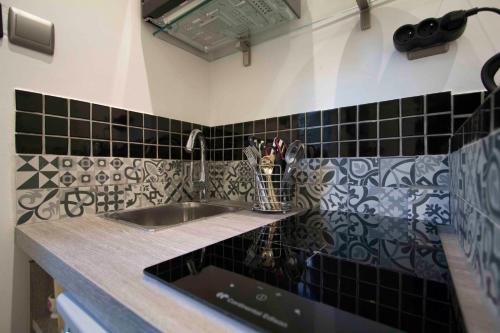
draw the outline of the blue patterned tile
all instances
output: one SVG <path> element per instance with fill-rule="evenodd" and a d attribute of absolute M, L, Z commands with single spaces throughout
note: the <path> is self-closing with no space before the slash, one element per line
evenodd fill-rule
<path fill-rule="evenodd" d="M 323 185 L 320 205 L 321 209 L 325 210 L 336 211 L 341 211 L 348 212 L 348 185 Z"/>
<path fill-rule="evenodd" d="M 415 181 L 415 158 L 380 158 L 380 186 L 385 187 L 408 187 L 414 185 Z"/>
<path fill-rule="evenodd" d="M 482 241 L 479 247 L 481 268 L 479 276 L 487 298 L 488 302 L 492 308 L 495 308 L 497 314 L 500 314 L 500 228 L 495 223 L 483 216 L 482 217 L 481 229 Z"/>
<path fill-rule="evenodd" d="M 380 188 L 372 187 L 357 186 L 353 186 L 349 185 L 349 191 L 348 206 L 350 211 L 360 213 L 371 214 L 376 215 L 379 211 L 379 198 Z"/>
<path fill-rule="evenodd" d="M 346 158 L 335 158 L 331 159 L 323 159 L 321 163 L 321 183 L 323 184 L 348 185 L 348 178 L 349 160 Z"/>
<path fill-rule="evenodd" d="M 415 181 L 417 185 L 430 186 L 438 186 L 448 188 L 449 184 L 449 163 L 447 155 L 428 155 L 426 156 L 417 156 L 415 163 Z"/>
<path fill-rule="evenodd" d="M 479 199 L 480 205 L 489 218 L 499 226 L 500 226 L 500 131 L 497 131 L 497 133 L 490 136 L 489 139 L 489 151 L 487 155 L 487 161 L 484 167 L 481 171 L 482 175 L 480 187 L 481 189 Z"/>
<path fill-rule="evenodd" d="M 409 196 L 409 218 L 411 219 L 424 220 L 433 222 L 437 224 L 450 224 L 449 199 L 449 192 L 440 190 L 418 189 L 410 189 Z"/>
<path fill-rule="evenodd" d="M 349 185 L 357 185 L 371 187 L 375 187 L 379 186 L 379 162 L 378 158 L 351 158 L 349 161 L 348 178 L 349 176 Z"/>
<path fill-rule="evenodd" d="M 408 215 L 408 203 L 409 189 L 405 188 L 393 188 L 386 187 L 380 188 L 379 197 L 379 215 L 393 217 L 406 218 Z"/>

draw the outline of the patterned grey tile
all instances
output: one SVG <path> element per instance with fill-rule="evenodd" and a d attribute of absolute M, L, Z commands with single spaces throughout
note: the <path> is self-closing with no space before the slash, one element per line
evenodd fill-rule
<path fill-rule="evenodd" d="M 110 169 L 110 183 L 113 184 L 124 184 L 126 183 L 125 172 L 126 164 L 123 158 L 115 157 L 110 159 L 109 165 Z"/>
<path fill-rule="evenodd" d="M 252 202 L 254 197 L 254 183 L 252 182 L 239 182 L 239 197 L 241 201 L 246 202 Z"/>
<path fill-rule="evenodd" d="M 94 157 L 93 159 L 94 163 L 94 167 L 96 171 L 103 170 L 109 170 L 110 168 L 110 163 L 111 159 L 107 157 Z"/>
<path fill-rule="evenodd" d="M 447 155 L 427 155 L 425 156 L 417 156 L 415 163 L 415 182 L 417 185 L 430 186 L 440 186 L 446 188 L 449 186 L 449 161 Z"/>
<path fill-rule="evenodd" d="M 348 191 L 349 189 L 348 207 L 351 212 L 370 214 L 374 215 L 378 214 L 379 210 L 379 197 L 380 188 L 374 187 L 367 187 L 363 186 L 349 185 Z"/>
<path fill-rule="evenodd" d="M 380 188 L 379 197 L 379 214 L 383 216 L 393 217 L 404 218 L 408 216 L 408 203 L 409 189 L 405 188 L 393 188 L 386 187 Z"/>
<path fill-rule="evenodd" d="M 379 162 L 378 158 L 351 158 L 349 161 L 348 178 L 349 176 L 349 185 L 356 185 L 370 187 L 375 187 L 379 186 Z"/>
<path fill-rule="evenodd" d="M 385 187 L 408 187 L 414 185 L 415 181 L 415 158 L 380 158 L 380 186 Z"/>
<path fill-rule="evenodd" d="M 63 187 L 90 186 L 95 184 L 95 164 L 94 160 L 90 157 L 61 157 L 60 160 L 59 176 L 60 180 L 60 186 Z"/>
<path fill-rule="evenodd" d="M 99 213 L 110 212 L 125 209 L 125 189 L 124 185 L 106 185 L 102 186 L 96 186 L 96 212 Z"/>
<path fill-rule="evenodd" d="M 124 199 L 124 203 L 125 209 L 132 208 L 138 208 L 142 207 L 142 185 L 140 184 L 128 184 L 124 186 L 125 195 Z"/>
<path fill-rule="evenodd" d="M 144 207 L 154 206 L 162 204 L 166 201 L 165 187 L 164 183 L 143 183 L 141 192 L 142 194 L 141 200 L 143 208 Z"/>
<path fill-rule="evenodd" d="M 336 158 L 332 159 L 323 159 L 321 163 L 321 183 L 325 184 L 348 185 L 348 179 L 349 159 L 345 158 Z"/>
<path fill-rule="evenodd" d="M 98 185 L 106 185 L 111 184 L 111 170 L 107 169 L 102 169 L 104 170 L 96 170 L 95 173 L 95 184 Z"/>
<path fill-rule="evenodd" d="M 144 178 L 144 183 L 152 183 L 165 182 L 167 179 L 167 163 L 165 160 L 161 160 L 145 159 L 143 160 Z"/>
<path fill-rule="evenodd" d="M 25 189 L 38 189 L 59 188 L 59 157 L 48 155 L 16 155 L 16 189 L 20 190 Z"/>
<path fill-rule="evenodd" d="M 63 172 L 70 171 L 76 171 L 76 157 L 64 156 L 63 155 L 60 159 L 59 166 L 59 171 Z"/>
<path fill-rule="evenodd" d="M 209 179 L 218 180 L 222 180 L 224 179 L 224 175 L 226 171 L 227 165 L 228 167 L 228 162 L 211 162 L 209 165 Z"/>
<path fill-rule="evenodd" d="M 317 184 L 321 182 L 321 160 L 316 158 L 314 159 L 303 159 L 299 161 L 296 173 L 296 179 L 298 184 Z"/>
<path fill-rule="evenodd" d="M 66 217 L 77 217 L 81 216 L 85 214 L 95 214 L 96 210 L 95 201 L 95 187 L 81 187 L 77 188 L 60 189 L 60 212 L 61 218 Z"/>
<path fill-rule="evenodd" d="M 163 192 L 165 196 L 161 204 L 180 202 L 184 200 L 182 199 L 187 199 L 185 200 L 189 201 L 193 199 L 192 197 L 185 198 L 186 195 L 190 195 L 189 191 L 188 193 L 183 192 L 183 184 L 180 182 L 169 182 L 171 181 L 161 184 L 163 187 Z"/>
<path fill-rule="evenodd" d="M 308 208 L 319 207 L 322 194 L 323 185 L 319 184 L 307 184 L 305 185 L 297 185 L 297 196 L 296 201 L 297 201 L 296 205 L 301 208 Z"/>
<path fill-rule="evenodd" d="M 127 158 L 129 159 L 124 159 L 125 164 L 124 169 L 125 182 L 129 184 L 135 184 L 142 183 L 144 175 L 142 174 L 144 173 L 143 168 L 143 163 L 142 159 L 132 158 Z"/>
<path fill-rule="evenodd" d="M 165 181 L 180 182 L 185 180 L 185 177 L 190 176 L 190 169 L 186 169 L 186 167 L 190 167 L 191 163 L 189 162 L 184 163 L 184 162 L 177 160 L 165 160 Z M 195 167 L 197 165 L 199 166 L 194 171 L 200 170 L 199 164 L 195 163 Z M 197 175 L 197 173 L 194 174 Z"/>
<path fill-rule="evenodd" d="M 433 222 L 437 224 L 450 224 L 449 199 L 449 191 L 422 189 L 411 188 L 409 194 L 409 219 L 425 220 Z"/>
<path fill-rule="evenodd" d="M 32 189 L 30 190 L 18 190 L 16 194 L 17 196 L 16 200 L 17 204 L 16 212 L 17 218 L 17 224 L 54 220 L 59 218 L 59 189 Z"/>
<path fill-rule="evenodd" d="M 323 185 L 321 197 L 320 206 L 322 210 L 341 211 L 348 212 L 348 198 L 349 194 L 347 185 Z"/>

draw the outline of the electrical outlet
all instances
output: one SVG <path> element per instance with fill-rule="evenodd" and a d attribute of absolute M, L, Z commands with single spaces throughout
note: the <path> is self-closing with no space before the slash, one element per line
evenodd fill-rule
<path fill-rule="evenodd" d="M 402 26 L 396 30 L 393 36 L 393 41 L 396 49 L 402 52 L 412 51 L 425 49 L 444 44 L 457 39 L 462 35 L 465 29 L 467 21 L 466 17 L 461 20 L 455 20 L 451 21 L 454 24 L 450 24 L 450 18 L 457 12 L 451 12 L 440 18 L 428 18 L 415 25 L 408 24 Z"/>
<path fill-rule="evenodd" d="M 417 25 L 417 34 L 422 37 L 426 38 L 430 37 L 436 33 L 438 33 L 437 32 L 439 28 L 439 23 L 436 19 L 432 18 L 424 20 Z"/>

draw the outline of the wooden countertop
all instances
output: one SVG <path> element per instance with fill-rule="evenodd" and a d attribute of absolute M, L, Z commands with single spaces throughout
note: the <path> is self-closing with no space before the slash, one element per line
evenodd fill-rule
<path fill-rule="evenodd" d="M 150 232 L 115 222 L 109 221 L 94 215 L 48 222 L 21 225 L 16 228 L 16 244 L 21 248 L 67 290 L 73 294 L 104 326 L 113 332 L 215 332 L 231 331 L 235 328 L 215 315 L 198 308 L 175 293 L 143 275 L 143 269 L 149 266 L 178 256 L 284 218 L 297 213 L 266 215 L 243 210 L 236 212 L 199 220 L 154 232 Z"/>

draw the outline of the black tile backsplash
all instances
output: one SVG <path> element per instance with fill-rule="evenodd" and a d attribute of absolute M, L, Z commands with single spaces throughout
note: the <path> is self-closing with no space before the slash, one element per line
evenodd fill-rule
<path fill-rule="evenodd" d="M 20 90 L 16 90 L 15 93 L 16 110 L 19 111 L 31 112 L 42 113 L 43 111 L 43 98 L 42 94 Z"/>
<path fill-rule="evenodd" d="M 89 119 L 90 119 L 90 103 L 82 101 L 75 100 L 71 100 L 70 103 L 70 117 L 74 118 Z"/>
<path fill-rule="evenodd" d="M 488 135 L 494 130 L 500 128 L 499 118 L 500 92 L 500 87 L 494 92 L 488 94 L 482 104 L 476 105 L 481 98 L 478 99 L 478 93 L 472 93 L 457 95 L 453 96 L 454 106 L 454 117 L 457 111 L 460 118 L 454 118 L 453 123 L 453 135 L 450 140 L 450 145 L 451 153 L 468 144 L 476 141 Z M 468 111 L 475 111 L 466 118 L 461 116 L 466 110 L 463 105 L 467 105 L 470 107 L 476 106 L 477 107 Z M 434 139 L 436 144 L 443 144 L 445 135 L 438 138 Z M 463 104 L 459 107 L 457 103 Z"/>
<path fill-rule="evenodd" d="M 487 134 L 489 130 L 500 125 L 500 107 L 491 102 L 493 108 L 486 110 L 473 123 L 465 124 L 468 117 L 479 105 L 484 93 L 479 92 L 456 95 L 446 92 L 359 105 L 283 116 L 212 127 L 86 102 L 24 91 L 16 90 L 16 152 L 21 153 L 35 153 L 157 158 L 188 159 L 193 158 L 183 148 L 192 129 L 201 129 L 205 135 L 210 152 L 208 157 L 213 160 L 243 159 L 242 148 L 247 145 L 248 136 L 253 135 L 270 145 L 276 135 L 288 143 L 294 140 L 302 140 L 306 145 L 306 157 L 406 156 L 429 154 L 446 154 L 449 150 L 449 139 L 452 133 L 457 132 L 451 141 L 453 149 Z M 198 149 L 193 155 L 198 159 L 200 154 Z"/>
<path fill-rule="evenodd" d="M 67 155 L 68 153 L 68 138 L 45 136 L 45 148 L 46 154 L 63 155 Z"/>
<path fill-rule="evenodd" d="M 16 134 L 15 138 L 16 152 L 20 153 L 29 154 L 42 154 L 43 148 L 42 140 L 42 136 L 38 135 L 32 135 Z"/>
<path fill-rule="evenodd" d="M 102 105 L 96 104 L 92 104 L 92 120 L 105 122 L 109 122 L 110 120 L 110 107 Z"/>
<path fill-rule="evenodd" d="M 356 122 L 357 120 L 357 107 L 355 106 L 352 106 L 348 107 L 344 107 L 340 108 L 340 122 L 343 123 L 349 123 Z"/>
<path fill-rule="evenodd" d="M 59 116 L 63 117 L 67 117 L 68 115 L 68 100 L 64 98 L 52 96 L 45 96 L 45 113 Z"/>
<path fill-rule="evenodd" d="M 90 121 L 71 119 L 70 122 L 70 136 L 73 137 L 86 138 L 90 138 Z"/>
<path fill-rule="evenodd" d="M 384 101 L 379 103 L 379 119 L 399 118 L 400 116 L 400 100 L 390 100 L 388 101 Z"/>
<path fill-rule="evenodd" d="M 424 113 L 424 96 L 417 96 L 413 97 L 403 98 L 401 101 L 401 114 L 404 118 L 406 116 L 419 115 Z"/>
<path fill-rule="evenodd" d="M 57 117 L 46 116 L 45 119 L 45 135 L 69 136 L 68 135 L 68 122 L 67 118 Z"/>
<path fill-rule="evenodd" d="M 112 123 L 122 125 L 127 125 L 127 117 L 128 119 L 127 111 L 122 109 L 112 108 L 111 113 L 111 119 Z"/>
<path fill-rule="evenodd" d="M 16 112 L 16 132 L 35 134 L 42 134 L 42 128 L 43 120 L 42 116 L 37 114 L 26 113 Z"/>

